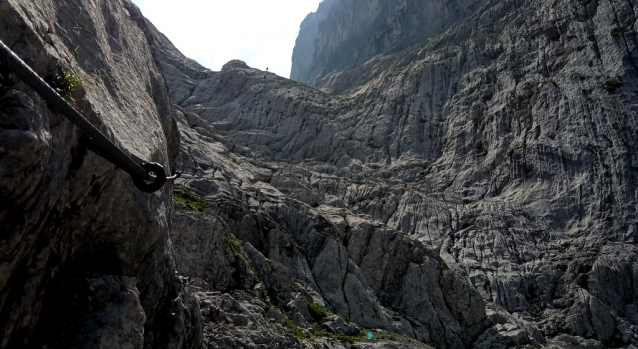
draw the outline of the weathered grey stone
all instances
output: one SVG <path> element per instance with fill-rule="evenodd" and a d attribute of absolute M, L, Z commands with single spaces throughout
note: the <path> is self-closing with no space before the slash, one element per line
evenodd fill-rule
<path fill-rule="evenodd" d="M 277 239 L 267 240 L 270 229 L 290 234 L 296 244 L 290 256 L 303 254 L 314 279 L 302 287 L 322 295 L 328 309 L 345 316 L 357 315 L 356 321 L 404 333 L 439 346 L 552 346 L 556 337 L 568 333 L 579 343 L 601 343 L 607 347 L 636 345 L 635 265 L 637 180 L 635 86 L 635 3 L 603 0 L 582 3 L 502 0 L 464 3 L 463 21 L 442 15 L 449 28 L 401 50 L 391 51 L 401 40 L 384 42 L 376 57 L 345 55 L 319 61 L 314 84 L 327 93 L 244 66 L 198 75 L 190 96 L 171 99 L 192 119 L 183 133 L 198 133 L 199 142 L 215 145 L 191 145 L 187 152 L 206 163 L 193 149 L 208 147 L 223 155 L 207 164 L 226 176 L 223 193 L 238 201 L 227 206 L 245 205 L 239 219 L 228 224 L 267 259 Z M 356 49 L 371 45 L 352 28 L 365 28 L 370 23 L 389 36 L 397 22 L 373 22 L 379 12 L 365 10 L 384 2 L 369 2 L 354 10 L 355 1 L 326 2 L 306 22 L 297 53 L 310 55 L 305 46 L 337 53 L 341 41 Z M 205 167 L 194 166 L 184 181 L 203 180 Z M 363 311 L 347 298 L 369 300 L 371 313 Z M 297 73 L 311 68 L 307 59 L 294 59 Z M 285 273 L 294 280 L 305 270 L 300 263 Z M 343 27 L 334 24 L 347 18 L 360 18 Z M 180 90 L 180 75 L 167 79 Z M 290 268 L 292 259 L 279 261 L 278 267 Z M 344 272 L 341 245 L 346 248 L 347 264 Z M 317 229 L 325 225 L 317 216 L 327 220 L 332 229 Z M 494 325 L 485 331 L 486 316 Z"/>
<path fill-rule="evenodd" d="M 322 322 L 322 326 L 330 331 L 330 332 L 341 335 L 347 335 L 354 336 L 359 335 L 361 331 L 360 327 L 353 323 L 348 323 L 344 321 L 341 317 L 337 316 L 333 316 L 327 321 L 323 323 Z"/>
<path fill-rule="evenodd" d="M 292 59 L 291 79 L 302 82 L 314 82 L 331 73 L 339 73 L 363 64 L 377 54 L 386 54 L 398 51 L 442 32 L 479 8 L 486 0 L 462 0 L 446 1 L 434 0 L 418 2 L 405 0 L 325 0 L 320 3 L 317 12 L 309 14 L 301 24 Z"/>
<path fill-rule="evenodd" d="M 76 69 L 93 82 L 73 98 L 89 119 L 137 157 L 176 166 L 186 173 L 177 183 L 205 200 L 206 208 L 197 213 L 188 205 L 170 203 L 171 188 L 150 196 L 133 191 L 129 177 L 83 148 L 76 130 L 15 78 L 3 73 L 0 88 L 0 224 L 8 233 L 0 237 L 0 348 L 60 344 L 64 346 L 154 348 L 196 348 L 203 343 L 210 348 L 310 348 L 313 342 L 326 348 L 418 348 L 430 343 L 438 348 L 570 348 L 635 347 L 638 343 L 637 235 L 638 165 L 636 110 L 636 2 L 611 0 L 569 1 L 494 0 L 490 1 L 326 1 L 302 26 L 292 70 L 315 88 L 251 68 L 241 61 L 232 61 L 216 73 L 185 57 L 126 0 L 0 1 L 0 37 L 48 80 L 63 70 Z M 378 335 L 375 342 L 355 335 L 355 343 L 323 330 L 320 324 L 336 320 L 338 315 Z M 64 307 L 74 310 L 53 327 L 56 314 Z"/>
<path fill-rule="evenodd" d="M 202 343 L 199 311 L 194 299 L 183 293 L 175 276 L 168 237 L 172 206 L 170 185 L 158 193 L 149 195 L 138 191 L 127 174 L 86 149 L 78 129 L 60 115 L 48 109 L 42 99 L 0 66 L 0 250 L 0 348 L 59 348 L 194 348 Z M 98 128 L 123 149 L 142 160 L 161 162 L 171 171 L 179 136 L 173 121 L 171 107 L 155 44 L 148 35 L 150 28 L 138 9 L 129 0 L 42 0 L 28 1 L 9 0 L 0 2 L 0 38 L 42 77 L 50 81 L 64 71 L 76 72 L 85 88 L 73 93 L 73 104 Z"/>

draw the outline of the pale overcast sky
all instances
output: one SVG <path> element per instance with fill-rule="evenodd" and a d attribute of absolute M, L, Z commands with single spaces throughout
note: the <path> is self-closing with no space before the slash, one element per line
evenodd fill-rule
<path fill-rule="evenodd" d="M 160 31 L 164 33 L 183 54 L 208 68 L 218 71 L 222 65 L 232 59 L 241 59 L 252 67 L 264 70 L 268 67 L 270 71 L 284 77 L 289 77 L 293 47 L 299 31 L 299 27 L 305 16 L 316 10 L 321 0 L 133 0 L 141 9 L 143 13 Z"/>

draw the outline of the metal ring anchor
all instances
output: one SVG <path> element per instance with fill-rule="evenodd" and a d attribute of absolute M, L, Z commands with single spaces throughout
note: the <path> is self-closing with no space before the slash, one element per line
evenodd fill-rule
<path fill-rule="evenodd" d="M 143 163 L 139 165 L 148 173 L 152 172 L 155 173 L 155 179 L 152 183 L 148 183 L 142 179 L 138 177 L 132 177 L 134 183 L 137 188 L 142 191 L 148 193 L 152 193 L 157 191 L 161 189 L 167 181 L 173 181 L 181 176 L 182 172 L 178 172 L 174 173 L 171 177 L 166 177 L 166 172 L 164 168 L 161 164 L 153 162 L 154 163 Z"/>
<path fill-rule="evenodd" d="M 164 185 L 167 179 L 166 172 L 163 166 L 158 163 L 143 163 L 140 165 L 146 172 L 155 172 L 155 179 L 153 182 L 149 183 L 138 177 L 132 177 L 135 186 L 140 190 L 147 193 L 152 193 L 157 191 L 161 189 Z"/>

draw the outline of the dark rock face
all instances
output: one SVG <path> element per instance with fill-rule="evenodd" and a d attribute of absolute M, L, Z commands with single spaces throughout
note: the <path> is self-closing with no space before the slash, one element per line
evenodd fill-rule
<path fill-rule="evenodd" d="M 192 297 L 184 293 L 171 259 L 168 236 L 172 210 L 171 187 L 150 196 L 136 190 L 127 174 L 87 150 L 82 143 L 80 132 L 59 114 L 52 112 L 38 96 L 13 76 L 2 71 L 0 92 L 0 348 L 194 348 L 201 344 L 201 325 L 198 305 Z M 172 166 L 179 138 L 155 46 L 146 34 L 149 28 L 138 9 L 127 0 L 13 1 L 0 1 L 0 38 L 41 75 L 50 80 L 65 71 L 76 72 L 85 88 L 73 94 L 74 103 L 95 125 L 135 156 Z"/>
<path fill-rule="evenodd" d="M 386 54 L 398 51 L 442 32 L 463 18 L 479 9 L 486 0 L 427 0 L 423 1 L 407 0 L 325 0 L 319 6 L 317 12 L 308 15 L 301 25 L 292 59 L 291 79 L 302 82 L 316 82 L 331 73 L 358 67 L 377 54 Z"/>

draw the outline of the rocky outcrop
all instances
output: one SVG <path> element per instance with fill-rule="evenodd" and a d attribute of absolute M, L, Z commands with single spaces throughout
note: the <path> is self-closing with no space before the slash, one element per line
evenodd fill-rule
<path fill-rule="evenodd" d="M 3 69 L 0 89 L 0 348 L 197 348 L 202 344 L 200 308 L 194 298 L 186 293 L 176 276 L 168 239 L 172 207 L 170 186 L 155 194 L 145 194 L 135 189 L 128 175 L 86 149 L 80 132 L 59 114 L 49 109 L 39 96 Z M 69 96 L 89 120 L 133 156 L 162 163 L 171 168 L 179 138 L 155 46 L 148 35 L 149 28 L 138 9 L 127 0 L 63 1 L 43 0 L 27 1 L 9 0 L 0 2 L 0 38 L 43 77 L 51 81 L 64 72 L 73 72 L 83 87 Z"/>
<path fill-rule="evenodd" d="M 211 200 L 227 190 L 229 197 L 212 205 L 221 212 L 237 237 L 248 242 L 249 260 L 278 261 L 280 246 L 271 251 L 271 236 L 276 231 L 290 234 L 288 259 L 282 270 L 334 313 L 352 317 L 360 327 L 377 327 L 407 334 L 438 347 L 471 346 L 478 348 L 536 346 L 585 348 L 638 346 L 636 303 L 636 202 L 638 198 L 636 171 L 635 17 L 636 3 L 607 0 L 579 2 L 492 0 L 439 35 L 392 54 L 376 56 L 364 63 L 328 71 L 314 83 L 324 91 L 239 65 L 194 78 L 178 72 L 182 69 L 165 60 L 165 70 L 177 72 L 167 79 L 172 92 L 191 85 L 189 96 L 171 92 L 171 98 L 185 114 L 180 129 L 201 134 L 193 142 L 214 144 L 209 150 L 183 143 L 181 161 L 189 173 L 182 184 Z M 351 307 L 349 295 L 366 296 L 374 311 L 370 313 Z M 284 310 L 304 326 L 313 324 L 299 307 Z M 269 269 L 254 268 L 267 289 Z M 392 321 L 371 316 L 379 310 L 392 314 Z M 309 223 L 321 237 L 306 233 Z M 437 328 L 430 315 L 440 320 L 444 331 Z M 474 310 L 484 300 L 484 315 Z M 348 287 L 359 284 L 362 291 L 352 292 Z M 413 295 L 427 295 L 427 299 L 409 299 Z M 412 330 L 400 327 L 405 318 Z M 224 156 L 212 158 L 213 148 Z"/>
<path fill-rule="evenodd" d="M 177 118 L 183 135 L 178 166 L 186 171 L 179 183 L 185 187 L 176 199 L 186 204 L 179 206 L 172 235 L 179 273 L 198 280 L 195 285 L 200 303 L 226 304 L 220 299 L 243 300 L 244 305 L 235 309 L 243 314 L 236 326 L 249 328 L 236 329 L 223 317 L 208 318 L 206 338 L 213 349 L 236 337 L 227 333 L 235 331 L 253 333 L 250 337 L 253 344 L 307 346 L 275 325 L 299 326 L 309 333 L 299 332 L 296 336 L 307 341 L 336 340 L 330 336 L 349 335 L 361 341 L 360 328 L 375 328 L 396 333 L 394 343 L 401 334 L 427 342 L 434 342 L 440 347 L 467 346 L 488 324 L 482 299 L 457 273 L 449 270 L 438 256 L 430 253 L 423 245 L 399 233 L 345 211 L 315 208 L 291 198 L 256 176 L 260 171 L 258 166 L 238 163 L 224 145 L 214 139 L 214 131 L 195 114 L 186 113 Z M 330 312 L 354 322 L 352 326 L 339 325 L 338 319 L 325 322 Z M 237 74 L 236 69 L 253 70 L 239 66 L 214 75 L 223 78 L 223 74 Z M 229 312 L 218 306 L 209 311 Z M 325 309 L 326 315 L 317 315 L 317 309 Z M 265 320 L 272 315 L 274 325 Z M 262 74 L 257 73 L 257 79 L 263 79 Z"/>
<path fill-rule="evenodd" d="M 336 73 L 362 65 L 375 55 L 397 52 L 409 46 L 441 33 L 463 18 L 479 9 L 486 0 L 432 0 L 424 1 L 398 0 L 347 0 L 341 1 L 325 0 L 319 6 L 317 11 L 307 16 L 301 25 L 292 58 L 291 79 L 302 82 L 317 82 L 331 73 Z"/>

